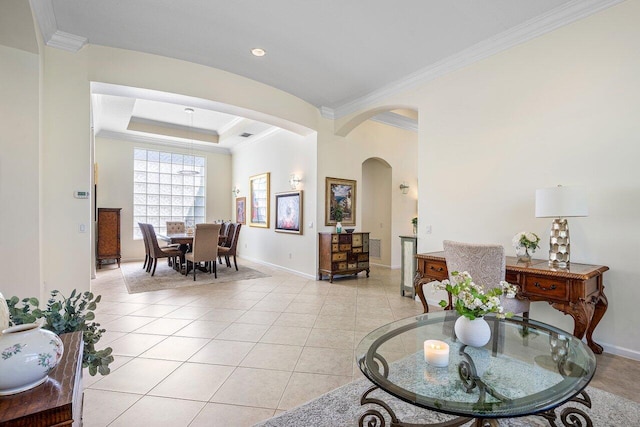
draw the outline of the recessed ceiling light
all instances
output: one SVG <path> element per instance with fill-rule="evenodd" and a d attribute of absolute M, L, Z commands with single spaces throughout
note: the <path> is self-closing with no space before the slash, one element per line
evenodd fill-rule
<path fill-rule="evenodd" d="M 259 57 L 265 56 L 266 52 L 264 49 L 260 48 L 254 48 L 250 50 L 252 51 L 251 52 L 254 56 Z"/>

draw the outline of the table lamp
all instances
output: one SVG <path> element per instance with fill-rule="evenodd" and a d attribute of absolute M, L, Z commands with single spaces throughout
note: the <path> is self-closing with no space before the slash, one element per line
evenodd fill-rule
<path fill-rule="evenodd" d="M 568 268 L 570 261 L 570 241 L 567 217 L 584 217 L 588 216 L 588 210 L 586 192 L 584 188 L 580 187 L 566 187 L 560 186 L 536 190 L 535 216 L 538 218 L 554 218 L 551 228 L 550 235 L 549 265 L 553 267 Z"/>

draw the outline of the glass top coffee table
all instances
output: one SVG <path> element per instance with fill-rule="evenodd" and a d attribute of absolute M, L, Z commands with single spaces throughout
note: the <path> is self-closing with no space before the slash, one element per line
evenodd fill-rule
<path fill-rule="evenodd" d="M 568 401 L 573 401 L 591 408 L 591 401 L 584 389 L 595 373 L 596 361 L 594 354 L 582 341 L 564 331 L 537 321 L 516 317 L 500 320 L 490 316 L 485 317 L 492 330 L 491 341 L 481 349 L 460 344 L 453 331 L 457 314 L 454 310 L 426 314 L 393 322 L 377 329 L 365 336 L 356 349 L 356 356 L 360 369 L 374 385 L 362 395 L 361 404 L 375 404 L 387 412 L 394 426 L 419 426 L 413 423 L 404 423 L 397 418 L 392 408 L 382 400 L 370 397 L 370 393 L 378 388 L 400 399 L 422 408 L 458 416 L 450 421 L 434 424 L 421 424 L 435 426 L 459 426 L 475 419 L 475 426 L 497 425 L 496 419 L 538 415 L 548 420 L 550 425 L 555 426 L 558 418 L 566 426 L 592 426 L 592 421 L 582 409 L 567 406 L 558 415 L 554 409 Z M 382 412 L 372 407 L 360 417 L 360 426 L 385 426 Z M 448 346 L 448 365 L 441 352 Z M 441 354 L 434 356 L 433 349 Z"/>

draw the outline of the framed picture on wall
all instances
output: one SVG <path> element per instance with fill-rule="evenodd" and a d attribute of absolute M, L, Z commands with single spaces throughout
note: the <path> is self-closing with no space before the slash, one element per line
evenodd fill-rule
<path fill-rule="evenodd" d="M 275 231 L 285 233 L 302 234 L 303 223 L 302 214 L 302 190 L 297 191 L 292 191 L 275 194 L 275 206 L 276 210 L 275 221 Z"/>
<path fill-rule="evenodd" d="M 246 222 L 246 197 L 239 197 L 237 198 L 236 199 L 236 222 L 240 224 L 245 224 Z"/>
<path fill-rule="evenodd" d="M 325 226 L 334 225 L 338 222 L 336 219 L 336 213 L 341 212 L 343 218 L 340 221 L 343 226 L 356 226 L 356 180 L 351 180 L 326 177 L 325 200 Z"/>
<path fill-rule="evenodd" d="M 269 219 L 270 215 L 269 211 L 270 191 L 270 173 L 264 173 L 250 177 L 250 215 L 249 226 L 256 227 L 269 228 Z"/>

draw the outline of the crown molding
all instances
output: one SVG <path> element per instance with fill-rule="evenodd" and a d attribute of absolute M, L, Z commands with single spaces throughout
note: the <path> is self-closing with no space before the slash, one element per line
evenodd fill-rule
<path fill-rule="evenodd" d="M 414 119 L 396 113 L 390 112 L 385 112 L 372 117 L 369 120 L 403 129 L 409 131 L 418 133 L 418 121 Z"/>
<path fill-rule="evenodd" d="M 76 52 L 82 48 L 88 42 L 87 38 L 64 32 L 58 29 L 55 15 L 52 0 L 30 0 L 31 7 L 36 17 L 44 42 L 48 46 L 65 50 L 72 52 Z"/>
<path fill-rule="evenodd" d="M 398 93 L 428 82 L 522 43 L 620 3 L 626 0 L 574 0 L 544 14 L 523 23 L 420 70 L 400 80 L 385 86 L 366 95 L 347 102 L 333 108 L 324 106 L 320 107 L 320 113 L 325 118 L 334 120 L 367 108 L 372 105 Z"/>
<path fill-rule="evenodd" d="M 72 52 L 77 52 L 88 42 L 87 38 L 68 33 L 58 30 L 51 37 L 46 43 L 48 46 L 57 48 Z"/>
<path fill-rule="evenodd" d="M 144 143 L 184 149 L 184 142 L 171 141 L 160 138 L 141 135 L 134 135 L 121 132 L 105 130 L 100 130 L 95 137 L 127 141 L 136 143 Z M 201 151 L 222 154 L 230 155 L 231 151 L 229 149 L 218 147 L 198 144 L 194 146 L 194 151 Z"/>

